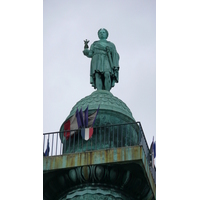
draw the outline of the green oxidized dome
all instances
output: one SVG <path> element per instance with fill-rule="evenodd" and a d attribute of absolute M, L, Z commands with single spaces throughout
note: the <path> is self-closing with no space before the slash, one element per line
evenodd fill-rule
<path fill-rule="evenodd" d="M 124 115 L 131 119 L 135 121 L 130 110 L 124 102 L 118 98 L 114 96 L 111 92 L 104 90 L 100 90 L 93 92 L 91 95 L 87 96 L 76 103 L 74 107 L 72 109 L 67 119 L 74 115 L 78 107 L 79 111 L 82 107 L 82 110 L 84 110 L 88 107 L 89 112 L 97 110 L 100 104 L 100 106 L 99 110 L 109 111 Z"/>
<path fill-rule="evenodd" d="M 74 107 L 72 109 L 69 115 L 63 123 L 60 129 L 61 132 L 64 131 L 64 124 L 70 117 L 74 115 L 78 107 L 79 112 L 82 107 L 83 112 L 88 106 L 88 113 L 91 114 L 95 112 L 98 108 L 99 106 L 99 110 L 94 124 L 94 127 L 105 127 L 111 125 L 117 125 L 127 123 L 135 122 L 135 119 L 134 119 L 130 110 L 124 102 L 118 98 L 108 91 L 104 90 L 97 90 L 90 95 L 85 97 L 76 103 Z M 132 141 L 133 143 L 137 143 L 138 137 L 135 129 L 132 124 L 129 129 L 127 134 L 133 134 L 132 135 Z M 93 136 L 94 136 L 91 140 L 95 140 L 95 133 L 94 132 Z M 61 140 L 63 143 L 63 137 L 61 133 Z M 113 142 L 112 147 L 117 146 Z M 79 147 L 74 148 L 78 151 Z M 125 136 L 126 134 L 124 133 L 125 134 L 123 138 L 126 140 Z M 122 139 L 118 139 L 119 143 Z M 111 144 L 105 144 L 105 148 L 106 146 Z M 122 143 L 124 144 L 126 142 L 125 141 Z M 100 131 L 99 128 L 98 131 Z M 67 148 L 66 151 L 67 153 Z"/>

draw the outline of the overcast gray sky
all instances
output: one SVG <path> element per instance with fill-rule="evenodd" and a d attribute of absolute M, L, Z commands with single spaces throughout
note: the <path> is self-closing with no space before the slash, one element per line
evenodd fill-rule
<path fill-rule="evenodd" d="M 100 1 L 88 0 L 81 1 L 77 0 L 61 0 L 57 1 L 53 0 L 44 0 L 43 15 L 44 15 L 43 22 L 43 80 L 43 131 L 46 132 L 58 131 L 61 125 L 66 118 L 77 101 L 89 95 L 95 90 L 90 84 L 89 72 L 90 70 L 90 59 L 83 55 L 84 39 L 90 40 L 89 46 L 96 40 L 98 40 L 97 31 L 101 28 L 105 28 L 109 31 L 109 36 L 107 40 L 114 43 L 120 56 L 119 67 L 120 65 L 119 78 L 119 83 L 115 87 L 111 89 L 111 93 L 126 103 L 130 109 L 135 120 L 141 122 L 149 145 L 151 144 L 152 138 L 156 136 L 156 0 L 146 1 L 122 0 L 114 1 L 104 0 Z"/>
<path fill-rule="evenodd" d="M 172 194 L 175 199 L 196 199 L 198 195 L 199 184 L 193 184 L 190 188 L 185 182 L 193 183 L 200 179 L 199 166 L 197 156 L 199 149 L 199 136 L 200 128 L 199 124 L 200 102 L 199 88 L 200 82 L 199 74 L 200 56 L 199 0 L 183 1 L 170 0 L 166 1 L 156 0 L 156 41 L 155 37 L 155 1 L 149 0 L 97 1 L 77 0 L 53 1 L 49 0 L 39 1 L 0 1 L 0 19 L 1 23 L 0 40 L 0 76 L 1 96 L 0 100 L 1 136 L 1 143 L 0 148 L 2 153 L 1 178 L 5 184 L 0 196 L 15 198 L 19 194 L 21 199 L 25 199 L 31 192 L 30 184 L 37 188 L 37 193 L 32 194 L 31 198 L 38 199 L 42 196 L 42 179 L 41 170 L 43 163 L 42 150 L 43 144 L 41 132 L 45 132 L 59 130 L 60 126 L 65 119 L 76 102 L 94 91 L 89 82 L 89 59 L 82 55 L 83 45 L 83 40 L 87 38 L 92 42 L 98 39 L 97 32 L 99 28 L 106 27 L 110 35 L 108 39 L 115 44 L 120 55 L 120 82 L 110 91 L 116 96 L 125 102 L 132 112 L 134 118 L 142 123 L 149 145 L 155 132 L 155 110 L 156 115 L 157 158 L 157 199 L 170 199 Z M 19 187 L 13 187 L 10 194 L 10 180 L 7 175 L 12 178 L 12 184 L 19 186 L 23 185 L 23 194 Z M 13 165 L 13 160 L 17 155 L 17 164 Z M 165 188 L 170 186 L 170 193 L 166 193 Z M 156 44 L 156 67 L 155 64 L 155 42 Z M 156 103 L 155 100 L 155 83 L 156 85 Z M 43 111 L 43 127 L 42 124 L 42 109 Z M 156 70 L 156 84 L 155 81 L 155 68 Z M 37 181 L 37 185 L 33 184 Z"/>

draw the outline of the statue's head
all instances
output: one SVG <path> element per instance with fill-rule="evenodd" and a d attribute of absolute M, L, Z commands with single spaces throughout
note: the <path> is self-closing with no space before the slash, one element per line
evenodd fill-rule
<path fill-rule="evenodd" d="M 98 35 L 99 39 L 107 39 L 109 34 L 108 35 L 108 31 L 104 28 L 103 28 L 98 31 Z"/>

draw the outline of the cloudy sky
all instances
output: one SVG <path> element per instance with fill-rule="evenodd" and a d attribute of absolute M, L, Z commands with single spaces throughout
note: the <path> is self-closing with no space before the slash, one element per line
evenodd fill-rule
<path fill-rule="evenodd" d="M 90 59 L 83 55 L 84 39 L 90 40 L 89 46 L 96 40 L 98 40 L 97 31 L 101 28 L 105 28 L 109 31 L 109 36 L 107 40 L 114 43 L 120 56 L 120 60 L 119 83 L 115 87 L 111 89 L 111 93 L 126 103 L 130 109 L 135 120 L 141 122 L 149 145 L 151 143 L 153 136 L 156 137 L 156 0 L 146 1 L 140 1 L 126 0 L 126 4 L 123 0 L 113 1 L 106 0 L 98 1 L 88 0 L 84 1 L 72 0 L 74 1 L 64 0 L 55 1 L 53 0 L 45 0 L 43 6 L 43 89 L 43 132 L 47 132 L 58 131 L 62 123 L 69 114 L 73 106 L 82 98 L 91 94 L 94 90 L 89 81 Z"/>

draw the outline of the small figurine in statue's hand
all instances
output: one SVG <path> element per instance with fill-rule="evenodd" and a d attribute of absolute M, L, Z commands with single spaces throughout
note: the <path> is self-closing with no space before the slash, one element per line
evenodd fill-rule
<path fill-rule="evenodd" d="M 90 47 L 88 46 L 89 40 L 85 39 L 87 40 L 84 40 L 84 49 L 88 49 Z"/>

